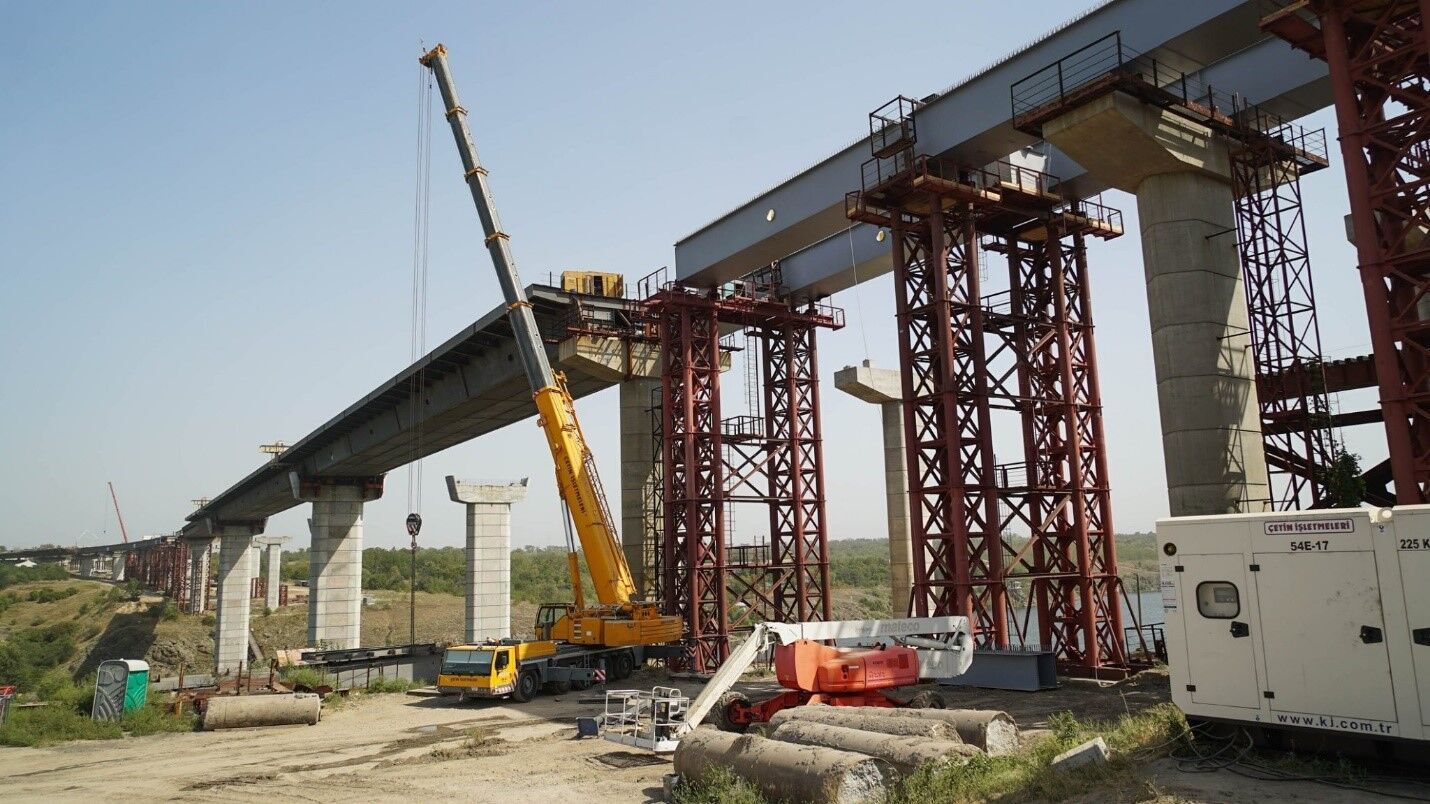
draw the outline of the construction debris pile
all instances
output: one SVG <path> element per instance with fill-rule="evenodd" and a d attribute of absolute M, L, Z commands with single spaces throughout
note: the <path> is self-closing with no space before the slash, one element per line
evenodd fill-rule
<path fill-rule="evenodd" d="M 892 784 L 924 764 L 962 763 L 979 754 L 998 756 L 1012 753 L 1020 747 L 1016 723 L 1005 712 L 986 710 L 957 710 L 811 705 L 786 709 L 773 716 L 761 733 L 738 734 L 701 726 L 683 737 L 674 755 L 674 767 L 680 781 L 698 782 L 722 767 L 757 786 L 770 800 L 848 804 L 880 800 Z"/>

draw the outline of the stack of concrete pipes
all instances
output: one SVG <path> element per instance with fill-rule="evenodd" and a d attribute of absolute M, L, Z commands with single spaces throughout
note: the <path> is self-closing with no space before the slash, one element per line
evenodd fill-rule
<path fill-rule="evenodd" d="M 1006 755 L 1019 749 L 1017 725 L 1004 711 L 850 707 L 811 705 L 779 711 L 762 729 L 763 734 L 736 734 L 704 726 L 683 737 L 674 757 L 674 769 L 681 779 L 696 782 L 722 767 L 758 786 L 771 800 L 849 804 L 881 800 L 892 783 L 923 765 L 965 762 L 975 754 Z"/>

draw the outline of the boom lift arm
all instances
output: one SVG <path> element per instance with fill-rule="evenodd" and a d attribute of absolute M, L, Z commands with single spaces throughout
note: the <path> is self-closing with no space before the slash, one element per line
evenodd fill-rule
<path fill-rule="evenodd" d="M 699 725 L 765 649 L 774 644 L 789 645 L 799 640 L 824 640 L 886 637 L 919 650 L 922 676 L 952 677 L 966 672 L 973 659 L 973 643 L 967 618 L 959 616 L 884 620 L 864 620 L 787 623 L 768 622 L 757 624 L 752 632 L 718 669 L 690 705 L 676 736 L 682 736 Z M 940 640 L 916 637 L 917 634 L 945 634 L 947 638 Z"/>
<path fill-rule="evenodd" d="M 635 587 L 621 548 L 590 452 L 575 413 L 572 397 L 561 374 L 553 372 L 512 257 L 507 234 L 502 229 L 484 168 L 480 163 L 459 97 L 451 78 L 444 46 L 439 44 L 420 59 L 436 79 L 464 169 L 464 173 L 484 231 L 485 241 L 508 307 L 507 315 L 539 414 L 539 421 L 551 450 L 558 487 L 583 550 L 600 608 L 591 610 L 580 606 L 557 625 L 550 636 L 591 644 L 652 644 L 680 639 L 680 618 L 661 616 L 654 602 L 634 601 Z M 613 630 L 605 620 L 634 620 Z M 574 595 L 580 595 L 579 580 L 573 571 Z"/>

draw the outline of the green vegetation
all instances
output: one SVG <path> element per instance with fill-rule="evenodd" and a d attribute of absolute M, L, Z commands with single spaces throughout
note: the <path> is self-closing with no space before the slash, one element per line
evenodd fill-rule
<path fill-rule="evenodd" d="M 416 686 L 413 682 L 404 679 L 393 677 L 395 678 L 381 678 L 371 681 L 365 689 L 365 693 L 374 694 L 404 693 Z"/>
<path fill-rule="evenodd" d="M 931 801 L 948 802 L 1058 800 L 1086 794 L 1090 800 L 1151 798 L 1155 795 L 1137 769 L 1141 763 L 1167 754 L 1188 729 L 1182 712 L 1171 704 L 1162 704 L 1111 723 L 1084 722 L 1065 712 L 1050 718 L 1053 735 L 1029 751 L 1002 757 L 975 756 L 967 765 L 922 768 L 902 781 L 888 796 L 889 804 L 912 804 Z M 1068 771 L 1055 771 L 1049 767 L 1052 757 L 1098 735 L 1105 737 L 1112 758 L 1106 765 L 1087 765 Z M 1097 790 L 1102 796 L 1090 795 Z"/>
<path fill-rule="evenodd" d="M 0 589 L 4 589 L 17 584 L 38 581 L 55 581 L 68 579 L 68 573 L 59 564 L 41 564 L 34 567 L 23 567 L 7 564 L 0 564 Z"/>
<path fill-rule="evenodd" d="M 1361 468 L 1359 454 L 1346 452 L 1343 448 L 1339 448 L 1330 466 L 1321 470 L 1322 478 L 1329 499 L 1334 507 L 1358 507 L 1365 498 L 1366 484 Z"/>
<path fill-rule="evenodd" d="M 682 781 L 675 789 L 673 799 L 676 804 L 762 804 L 767 800 L 756 786 L 736 775 L 729 768 L 718 768 L 698 782 L 690 782 Z"/>
<path fill-rule="evenodd" d="M 902 780 L 886 794 L 886 804 L 906 804 L 980 802 L 1055 801 L 1075 797 L 1085 800 L 1142 800 L 1157 795 L 1138 771 L 1138 765 L 1165 755 L 1188 731 L 1183 714 L 1172 704 L 1162 704 L 1111 723 L 1085 722 L 1064 711 L 1049 719 L 1053 734 L 1030 750 L 1015 755 L 998 757 L 976 756 L 963 765 L 925 766 Z M 697 783 L 683 783 L 676 788 L 675 801 L 679 804 L 760 804 L 766 800 L 757 787 L 723 768 Z M 1054 756 L 1098 735 L 1104 736 L 1112 755 L 1109 764 L 1089 765 L 1067 771 L 1054 771 L 1048 766 Z"/>
<path fill-rule="evenodd" d="M 0 680 L 17 685 L 21 692 L 33 692 L 46 674 L 62 665 L 75 655 L 78 624 L 70 620 L 37 627 L 26 628 L 13 635 L 0 646 Z"/>
<path fill-rule="evenodd" d="M 19 709 L 11 713 L 8 720 L 0 729 L 0 745 L 15 746 L 42 746 L 77 740 L 117 739 L 123 736 L 123 729 L 119 723 L 93 720 L 70 707 L 54 704 L 41 707 Z"/>
<path fill-rule="evenodd" d="M 567 600 L 571 596 L 565 549 L 528 547 L 513 551 L 511 567 L 512 596 L 513 602 L 547 603 Z M 462 547 L 420 548 L 417 555 L 417 591 L 460 596 L 465 593 L 466 557 Z M 412 556 L 407 549 L 368 548 L 363 553 L 364 589 L 408 591 Z M 309 561 L 307 549 L 284 554 L 281 576 L 288 581 L 307 580 Z M 588 599 L 594 599 L 594 593 L 584 576 L 583 583 Z"/>

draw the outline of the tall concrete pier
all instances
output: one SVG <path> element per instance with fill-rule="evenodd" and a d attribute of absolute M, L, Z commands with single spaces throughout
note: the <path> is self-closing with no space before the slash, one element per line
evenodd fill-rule
<path fill-rule="evenodd" d="M 1045 138 L 1085 167 L 1098 180 L 1137 195 L 1170 510 L 1175 517 L 1265 510 L 1270 494 L 1259 419 L 1246 304 L 1236 242 L 1236 224 L 1227 144 L 1206 127 L 1118 92 L 1085 104 L 1042 126 Z"/>
<path fill-rule="evenodd" d="M 201 614 L 207 607 L 207 595 L 209 582 L 210 554 L 213 544 L 213 538 L 205 536 L 200 538 L 184 538 L 188 553 L 188 586 L 189 590 L 188 609 L 190 613 Z"/>
<path fill-rule="evenodd" d="M 447 475 L 450 498 L 466 506 L 466 549 L 467 567 L 464 639 L 468 644 L 510 636 L 510 555 L 511 551 L 510 512 L 511 504 L 526 498 L 528 478 L 510 482 L 462 481 Z"/>
<path fill-rule="evenodd" d="M 265 586 L 265 608 L 271 611 L 279 608 L 279 590 L 281 583 L 281 563 L 282 545 L 289 540 L 287 536 L 262 536 L 255 539 L 255 554 L 263 553 L 266 561 L 264 568 Z"/>
<path fill-rule="evenodd" d="M 661 382 L 657 379 L 632 379 L 621 383 L 619 412 L 621 465 L 621 535 L 622 547 L 636 589 L 643 598 L 654 599 L 654 579 L 646 578 L 645 573 L 649 562 L 646 556 L 646 539 L 655 509 L 653 495 L 658 495 L 654 442 L 653 403 L 658 405 Z"/>
<path fill-rule="evenodd" d="M 363 503 L 381 497 L 382 478 L 359 479 L 355 482 L 338 482 L 328 479 L 305 480 L 295 476 L 292 481 L 295 497 L 313 504 L 309 526 L 312 538 L 309 575 L 308 643 L 313 646 L 341 649 L 358 648 L 361 642 L 362 557 L 363 543 Z"/>
<path fill-rule="evenodd" d="M 859 366 L 850 366 L 836 372 L 834 378 L 835 387 L 857 398 L 881 407 L 887 526 L 889 543 L 891 587 L 891 611 L 894 616 L 906 616 L 910 611 L 913 557 L 909 523 L 909 504 L 905 439 L 901 400 L 902 393 L 901 376 L 899 370 L 875 368 L 868 359 Z"/>
<path fill-rule="evenodd" d="M 219 546 L 219 561 L 215 607 L 215 669 L 218 674 L 233 673 L 246 663 L 248 646 L 252 568 L 252 549 L 254 536 L 262 532 L 263 525 L 259 523 L 213 523 L 211 531 Z"/>

